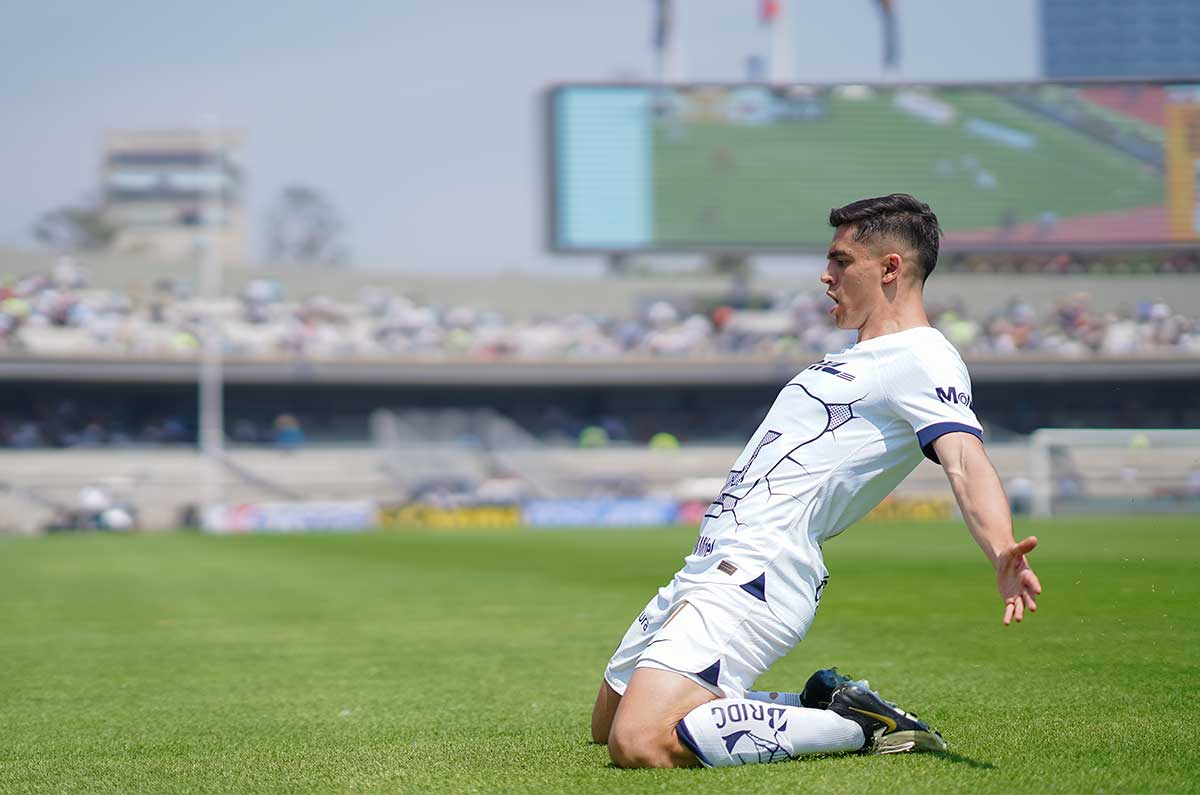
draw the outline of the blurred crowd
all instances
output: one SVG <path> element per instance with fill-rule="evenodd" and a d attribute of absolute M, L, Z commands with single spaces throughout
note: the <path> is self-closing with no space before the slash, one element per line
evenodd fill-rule
<path fill-rule="evenodd" d="M 83 270 L 65 258 L 49 273 L 34 274 L 0 283 L 0 354 L 31 356 L 194 357 L 210 317 L 218 324 L 226 356 L 247 359 L 365 359 L 392 358 L 497 360 L 514 359 L 607 359 L 623 357 L 710 358 L 735 355 L 765 358 L 802 358 L 842 349 L 853 342 L 854 334 L 832 327 L 828 298 L 816 293 L 785 293 L 757 298 L 753 309 L 720 303 L 701 307 L 663 300 L 649 301 L 622 317 L 560 313 L 519 320 L 478 306 L 432 306 L 386 290 L 366 289 L 354 302 L 340 302 L 319 295 L 292 301 L 281 283 L 253 277 L 236 297 L 207 302 L 196 297 L 188 283 L 166 278 L 144 294 L 89 287 Z M 982 315 L 961 304 L 931 306 L 931 320 L 967 356 L 1011 356 L 1025 353 L 1066 357 L 1165 354 L 1200 355 L 1200 322 L 1194 312 L 1185 314 L 1165 302 L 1132 298 L 1126 312 L 1096 312 L 1085 293 L 1065 296 L 1046 312 L 1017 299 L 1001 310 Z"/>

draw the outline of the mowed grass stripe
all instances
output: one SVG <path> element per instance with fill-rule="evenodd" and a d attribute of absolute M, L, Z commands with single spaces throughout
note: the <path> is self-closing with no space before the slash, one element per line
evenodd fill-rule
<path fill-rule="evenodd" d="M 753 791 L 1200 792 L 1200 762 L 1189 720 L 1196 712 L 1200 539 L 1195 518 L 1102 518 L 1026 525 L 1042 542 L 1033 559 L 1047 589 L 1040 612 L 1020 626 L 1003 629 L 989 567 L 958 523 L 874 523 L 854 528 L 825 547 L 832 577 L 809 637 L 760 682 L 764 687 L 797 688 L 814 668 L 836 664 L 939 727 L 951 742 L 951 756 L 812 758 L 782 765 L 723 770 L 621 772 L 608 765 L 605 749 L 588 744 L 588 714 L 604 662 L 639 609 L 669 577 L 694 542 L 694 529 L 440 534 L 412 531 L 385 534 L 218 538 L 188 534 L 0 539 L 0 792 L 286 792 L 299 791 L 726 792 L 731 785 Z"/>

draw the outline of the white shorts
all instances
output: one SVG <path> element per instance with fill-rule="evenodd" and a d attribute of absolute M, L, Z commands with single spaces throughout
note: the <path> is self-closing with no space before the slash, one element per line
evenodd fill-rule
<path fill-rule="evenodd" d="M 682 583 L 674 578 L 669 585 L 659 591 L 629 628 L 605 670 L 604 679 L 619 694 L 623 695 L 636 667 L 650 667 L 675 672 L 691 679 L 720 697 L 740 698 L 769 667 L 798 644 L 803 636 L 777 618 L 764 601 L 738 585 L 723 583 Z"/>

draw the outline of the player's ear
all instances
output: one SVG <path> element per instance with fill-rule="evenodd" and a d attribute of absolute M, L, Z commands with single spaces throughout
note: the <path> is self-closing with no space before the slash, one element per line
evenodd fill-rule
<path fill-rule="evenodd" d="M 902 259 L 900 255 L 895 253 L 891 253 L 886 255 L 883 260 L 882 283 L 887 284 L 895 282 L 899 279 L 902 263 Z"/>

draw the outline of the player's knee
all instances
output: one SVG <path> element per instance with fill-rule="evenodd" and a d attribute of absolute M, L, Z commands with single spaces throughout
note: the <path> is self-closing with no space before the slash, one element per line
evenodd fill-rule
<path fill-rule="evenodd" d="M 657 731 L 646 727 L 629 727 L 618 724 L 613 727 L 607 740 L 610 757 L 614 764 L 622 768 L 662 768 L 674 766 L 674 760 L 669 748 Z"/>

